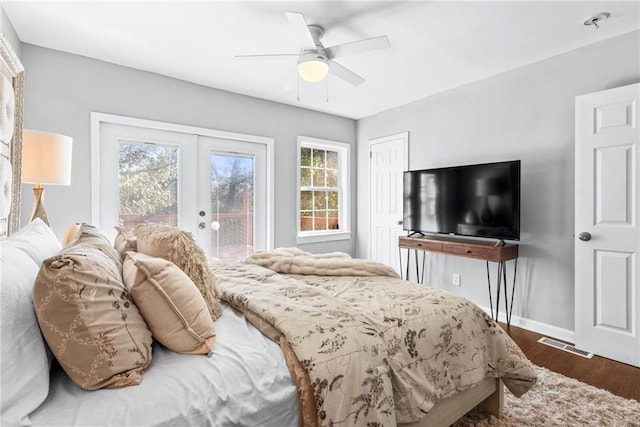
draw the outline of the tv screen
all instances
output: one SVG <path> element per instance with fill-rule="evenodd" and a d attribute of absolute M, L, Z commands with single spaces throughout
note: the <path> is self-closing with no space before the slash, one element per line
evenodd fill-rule
<path fill-rule="evenodd" d="M 403 200 L 403 226 L 406 231 L 418 233 L 440 233 L 456 235 L 518 240 L 520 236 L 520 161 L 511 161 L 420 170 L 404 171 Z"/>

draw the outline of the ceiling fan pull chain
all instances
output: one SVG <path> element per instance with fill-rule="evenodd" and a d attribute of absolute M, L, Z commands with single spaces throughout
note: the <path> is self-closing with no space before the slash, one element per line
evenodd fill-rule
<path fill-rule="evenodd" d="M 300 78 L 298 74 L 296 72 L 296 80 L 297 86 L 296 84 L 297 90 L 297 102 L 300 102 Z"/>
<path fill-rule="evenodd" d="M 329 83 L 328 78 L 325 79 L 326 83 L 325 87 L 326 91 L 326 103 L 329 103 Z"/>

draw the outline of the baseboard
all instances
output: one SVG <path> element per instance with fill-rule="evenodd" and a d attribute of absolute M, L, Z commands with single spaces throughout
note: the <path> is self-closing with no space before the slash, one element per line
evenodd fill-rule
<path fill-rule="evenodd" d="M 570 343 L 575 343 L 575 335 L 574 331 L 558 327 L 537 321 L 512 315 L 511 320 L 511 325 L 525 329 L 553 338 Z M 506 321 L 506 316 L 504 312 L 499 312 L 499 320 Z M 481 307 L 486 313 L 491 314 L 490 308 L 482 306 Z"/>

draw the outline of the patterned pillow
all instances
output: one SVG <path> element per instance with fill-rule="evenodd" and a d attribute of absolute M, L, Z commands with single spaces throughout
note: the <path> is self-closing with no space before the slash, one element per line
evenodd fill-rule
<path fill-rule="evenodd" d="M 139 384 L 142 379 L 141 374 L 151 361 L 151 333 L 123 284 L 121 258 L 104 234 L 92 226 L 83 223 L 76 236 L 59 254 L 44 261 L 34 285 L 34 303 L 41 330 L 51 350 L 71 379 L 83 389 L 96 389 L 106 387 L 120 387 Z"/>
<path fill-rule="evenodd" d="M 56 254 L 60 249 L 60 244 L 51 230 L 42 220 L 36 219 L 5 240 L 0 240 L 0 275 L 1 279 L 0 294 L 0 369 L 2 378 L 0 398 L 0 425 L 31 425 L 28 415 L 37 408 L 46 398 L 49 390 L 49 362 L 45 343 L 40 330 L 33 307 L 33 285 L 43 260 Z"/>
<path fill-rule="evenodd" d="M 168 348 L 179 353 L 196 354 L 210 354 L 215 340 L 215 330 L 206 303 L 195 285 L 188 276 L 173 263 L 164 259 L 151 257 L 141 253 L 127 252 L 123 263 L 123 277 L 125 285 L 148 325 L 154 337 Z"/>
<path fill-rule="evenodd" d="M 210 312 L 212 320 L 219 318 L 222 313 L 222 308 L 219 301 L 219 296 L 215 284 L 215 278 L 208 265 L 206 257 L 203 251 L 195 242 L 191 234 L 174 227 L 151 224 L 140 224 L 134 230 L 137 240 L 137 251 L 150 256 L 163 258 L 174 263 L 185 273 L 189 276 L 203 296 Z"/>
<path fill-rule="evenodd" d="M 137 240 L 135 235 L 132 230 L 124 227 L 116 226 L 117 234 L 114 240 L 114 247 L 123 257 L 127 251 L 137 251 Z"/>

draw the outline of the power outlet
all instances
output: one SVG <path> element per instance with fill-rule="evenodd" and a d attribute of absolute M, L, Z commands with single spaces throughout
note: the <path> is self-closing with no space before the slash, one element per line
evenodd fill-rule
<path fill-rule="evenodd" d="M 455 286 L 460 286 L 461 284 L 461 275 L 456 273 L 454 273 L 452 277 L 452 284 Z"/>

